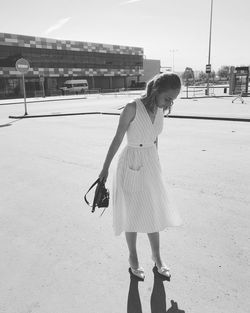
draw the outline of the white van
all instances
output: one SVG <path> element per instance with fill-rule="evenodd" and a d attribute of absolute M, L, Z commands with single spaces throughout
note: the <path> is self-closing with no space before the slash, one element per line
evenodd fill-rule
<path fill-rule="evenodd" d="M 87 80 L 83 79 L 82 80 L 78 79 L 74 79 L 76 80 L 69 80 L 65 81 L 63 87 L 60 88 L 60 91 L 61 89 L 63 95 L 70 94 L 77 94 L 84 93 L 89 89 Z"/>

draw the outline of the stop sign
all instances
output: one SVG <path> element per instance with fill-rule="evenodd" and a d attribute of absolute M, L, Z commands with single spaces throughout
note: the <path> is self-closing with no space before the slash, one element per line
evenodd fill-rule
<path fill-rule="evenodd" d="M 26 59 L 22 58 L 20 60 L 19 58 L 16 62 L 16 67 L 17 71 L 18 71 L 23 74 L 27 73 L 28 72 L 30 67 L 29 63 Z"/>

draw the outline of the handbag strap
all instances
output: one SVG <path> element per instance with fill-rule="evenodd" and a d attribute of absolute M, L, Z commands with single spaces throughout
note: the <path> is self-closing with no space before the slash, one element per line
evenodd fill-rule
<path fill-rule="evenodd" d="M 90 187 L 89 189 L 84 196 L 84 198 L 87 204 L 91 207 L 93 206 L 91 205 L 90 205 L 86 197 L 87 193 L 100 181 L 100 178 L 98 178 Z"/>
<path fill-rule="evenodd" d="M 106 207 L 105 207 L 99 217 L 101 217 L 106 209 Z"/>

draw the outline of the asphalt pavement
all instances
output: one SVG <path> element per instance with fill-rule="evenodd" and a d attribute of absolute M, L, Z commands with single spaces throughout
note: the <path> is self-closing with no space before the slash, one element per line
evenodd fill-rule
<path fill-rule="evenodd" d="M 249 183 L 250 163 L 249 124 L 239 121 L 180 118 L 165 118 L 163 130 L 158 139 L 158 151 L 171 205 L 177 207 L 184 222 L 183 226 L 164 230 L 160 234 L 161 255 L 171 270 L 171 282 L 155 280 L 149 242 L 146 234 L 138 233 L 137 244 L 140 265 L 144 267 L 146 276 L 144 283 L 131 281 L 128 269 L 128 250 L 124 233 L 115 238 L 112 227 L 112 202 L 100 218 L 101 210 L 91 214 L 91 209 L 84 201 L 84 195 L 100 173 L 108 150 L 116 131 L 122 107 L 138 95 L 92 95 L 83 99 L 30 103 L 27 107 L 29 115 L 38 116 L 58 115 L 51 118 L 38 118 L 10 119 L 9 115 L 20 116 L 24 114 L 23 102 L 0 106 L 1 145 L 0 178 L 0 277 L 0 313 L 26 312 L 59 313 L 98 313 L 127 313 L 127 303 L 140 303 L 144 313 L 150 313 L 152 305 L 160 305 L 166 308 L 164 312 L 221 313 L 247 312 L 249 306 L 249 275 L 250 249 L 249 238 L 250 202 Z M 175 101 L 172 114 L 250 118 L 250 104 L 247 98 L 244 104 L 238 102 L 232 103 L 229 98 L 207 99 L 192 100 L 180 99 Z M 125 137 L 112 161 L 106 185 L 112 194 L 112 178 L 118 157 L 127 142 Z M 73 113 L 85 113 L 102 112 L 110 114 L 99 114 L 69 115 Z M 94 193 L 89 193 L 87 198 L 91 201 Z"/>

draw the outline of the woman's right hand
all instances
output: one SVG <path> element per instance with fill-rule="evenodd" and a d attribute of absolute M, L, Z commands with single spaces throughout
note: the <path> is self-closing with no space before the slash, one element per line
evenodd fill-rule
<path fill-rule="evenodd" d="M 98 177 L 99 177 L 102 182 L 102 179 L 105 184 L 109 173 L 108 169 L 102 169 L 102 170 L 99 175 Z"/>

